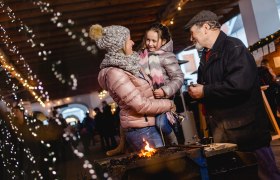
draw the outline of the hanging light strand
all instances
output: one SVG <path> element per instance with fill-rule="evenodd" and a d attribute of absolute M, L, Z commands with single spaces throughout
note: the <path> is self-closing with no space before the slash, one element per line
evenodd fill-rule
<path fill-rule="evenodd" d="M 38 94 L 34 91 L 37 89 L 42 90 L 43 89 L 40 85 L 37 87 L 33 87 L 35 86 L 30 85 L 26 79 L 22 77 L 22 75 L 16 71 L 16 68 L 12 65 L 7 63 L 7 59 L 3 52 L 0 49 L 0 63 L 2 64 L 2 68 L 4 68 L 7 72 L 8 70 L 10 74 L 20 82 L 23 86 L 27 88 L 27 89 L 34 98 L 44 107 L 46 107 L 45 106 L 44 102 L 43 102 L 41 97 L 37 95 Z M 47 102 L 48 100 L 48 95 L 47 97 Z M 0 24 L 0 28 L 1 30 L 1 26 Z M 39 91 L 41 92 L 43 91 Z M 46 93 L 47 95 L 47 92 Z"/>
<path fill-rule="evenodd" d="M 52 64 L 52 70 L 55 76 L 62 84 L 66 84 L 70 86 L 72 90 L 76 90 L 77 88 L 77 79 L 74 74 L 71 74 L 69 78 L 66 78 L 61 72 L 60 73 L 58 69 L 62 62 L 61 61 L 61 60 L 58 61 Z"/>
<path fill-rule="evenodd" d="M 60 18 L 62 15 L 62 13 L 54 10 L 54 9 L 50 7 L 50 3 L 42 1 L 38 1 L 32 0 L 33 4 L 38 7 L 39 7 L 42 13 L 52 13 L 52 18 L 51 16 L 50 21 L 56 25 L 56 27 L 60 28 L 64 28 L 64 30 L 71 39 L 78 39 L 80 43 L 80 45 L 88 51 L 92 53 L 92 54 L 96 54 L 97 53 L 97 49 L 95 45 L 91 41 L 87 40 L 88 34 L 83 28 L 81 31 L 82 35 L 76 33 L 72 30 L 71 30 L 73 26 L 75 23 L 75 21 L 71 19 L 69 19 L 65 22 L 62 21 L 64 20 L 60 20 Z"/>
<path fill-rule="evenodd" d="M 11 175 L 11 179 L 18 179 L 17 175 L 15 173 L 16 170 L 20 170 L 19 167 L 20 162 L 19 162 L 17 153 L 18 151 L 14 144 L 11 142 L 14 142 L 15 140 L 11 135 L 10 131 L 8 127 L 9 126 L 13 132 L 16 136 L 16 140 L 17 141 L 21 144 L 22 144 L 23 151 L 26 157 L 26 159 L 30 161 L 34 166 L 35 169 L 35 165 L 37 162 L 35 157 L 32 153 L 28 146 L 27 148 L 24 140 L 23 135 L 23 134 L 19 132 L 19 128 L 13 122 L 16 116 L 13 112 L 11 104 L 5 101 L 3 96 L 0 96 L 0 101 L 8 108 L 6 109 L 10 109 L 9 113 L 8 113 L 6 121 L 2 119 L 0 119 L 0 124 L 1 128 L 0 132 L 3 138 L 4 137 L 5 138 L 4 143 L 0 143 L 0 156 L 4 157 L 4 161 L 2 162 L 4 167 L 7 167 L 7 172 Z M 38 170 L 34 169 L 30 171 L 35 177 L 37 173 L 38 179 L 43 179 L 42 173 Z M 21 175 L 23 175 L 27 173 L 24 169 L 20 171 Z M 3 153 L 8 151 L 9 155 L 5 154 L 5 157 Z M 19 105 L 20 109 L 22 109 L 21 103 L 17 104 Z"/>
<path fill-rule="evenodd" d="M 173 25 L 175 22 L 175 16 L 181 11 L 183 7 L 189 0 L 179 0 L 178 2 L 178 0 L 175 2 L 174 0 L 174 4 L 172 4 L 168 7 L 167 7 L 165 12 L 161 15 L 163 16 L 162 24 L 164 24 L 168 26 L 169 25 Z"/>
<path fill-rule="evenodd" d="M 36 46 L 40 46 L 41 50 L 36 54 L 44 60 L 46 61 L 48 57 L 48 55 L 52 53 L 52 51 L 44 49 L 43 49 L 45 45 L 42 42 L 36 43 L 34 38 L 35 36 L 32 29 L 30 28 L 19 19 L 21 18 L 16 18 L 15 14 L 13 13 L 11 8 L 10 7 L 5 5 L 3 2 L 0 2 L 0 8 L 2 8 L 2 11 L 7 14 L 12 23 L 16 23 L 20 24 L 18 31 L 19 32 L 23 31 L 24 30 L 29 37 L 30 38 L 26 41 L 30 43 L 32 49 L 33 48 Z M 74 90 L 76 89 L 74 85 L 72 87 L 73 91 Z M 24 59 L 22 56 L 20 59 Z M 71 83 L 71 85 L 74 84 L 75 83 Z M 6 6 L 6 10 L 4 7 Z M 71 79 L 71 77 L 68 78 Z M 27 66 L 26 64 L 25 66 Z M 71 24 L 71 21 L 70 22 Z"/>
<path fill-rule="evenodd" d="M 49 51 L 43 49 L 45 45 L 41 42 L 36 42 L 34 38 L 36 37 L 34 33 L 33 32 L 32 28 L 29 27 L 25 24 L 23 22 L 20 18 L 17 18 L 12 10 L 9 6 L 4 4 L 4 2 L 0 2 L 0 7 L 2 10 L 2 12 L 7 14 L 10 20 L 10 22 L 19 24 L 19 26 L 17 26 L 18 30 L 18 32 L 25 31 L 26 35 L 30 38 L 27 41 L 31 47 L 32 48 L 37 47 L 35 46 L 40 46 L 40 47 L 42 50 L 37 53 L 38 56 L 44 60 L 47 60 L 48 56 L 48 55 L 52 53 L 49 49 Z"/>

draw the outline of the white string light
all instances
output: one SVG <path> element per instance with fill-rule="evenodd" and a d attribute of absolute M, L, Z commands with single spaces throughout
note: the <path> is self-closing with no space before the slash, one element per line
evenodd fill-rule
<path fill-rule="evenodd" d="M 83 167 L 84 169 L 88 169 L 89 174 L 90 174 L 92 179 L 97 179 L 97 175 L 96 172 L 93 168 L 93 166 L 88 159 L 85 158 L 84 153 L 81 152 L 76 148 L 72 146 L 73 152 L 77 157 L 84 160 L 83 163 Z M 66 130 L 64 134 L 63 135 L 63 136 L 66 141 L 70 141 L 70 140 L 75 142 L 76 141 L 80 138 L 78 137 L 74 134 L 73 133 L 71 130 Z M 111 177 L 106 178 L 108 179 Z"/>
<path fill-rule="evenodd" d="M 101 100 L 105 98 L 108 92 L 106 90 L 102 90 L 101 93 L 100 91 L 98 95 L 99 99 L 101 99 Z"/>
<path fill-rule="evenodd" d="M 8 122 L 6 122 L 2 119 L 0 119 L 1 131 L 2 137 L 6 138 L 5 139 L 4 143 L 0 143 L 0 147 L 1 151 L 0 152 L 1 156 L 4 161 L 3 163 L 4 167 L 8 167 L 11 169 L 7 169 L 7 172 L 10 173 L 12 179 L 16 179 L 18 178 L 13 169 L 14 168 L 19 169 L 19 162 L 17 158 L 16 159 L 17 150 L 11 142 L 13 142 L 11 134 L 8 129 L 6 123 L 9 123 L 12 129 L 17 136 L 17 140 L 20 144 L 24 145 L 25 143 L 22 133 L 18 132 L 18 127 L 13 124 L 13 119 L 15 119 L 15 115 L 12 111 L 13 108 L 11 106 L 11 105 L 4 100 L 3 96 L 1 96 L 1 102 L 2 102 L 6 105 L 8 109 L 11 109 L 11 110 L 7 117 Z M 31 150 L 27 147 L 23 146 L 23 151 L 26 155 L 26 159 L 28 159 L 34 166 L 36 163 L 35 157 L 36 156 L 32 155 Z M 37 173 L 38 178 L 43 179 L 42 175 L 39 170 L 37 170 L 33 169 L 32 171 L 35 176 L 36 174 L 34 173 Z M 10 156 L 4 156 L 3 152 L 4 153 L 6 149 L 10 149 Z M 26 173 L 23 169 L 20 173 L 23 175 Z M 20 104 L 19 102 L 20 109 L 21 108 L 22 108 Z M 3 127 L 7 127 L 5 128 L 3 130 Z M 11 157 L 10 159 L 7 157 Z"/>
<path fill-rule="evenodd" d="M 21 19 L 16 17 L 11 8 L 3 3 L 4 2 L 0 2 L 0 7 L 2 8 L 2 12 L 6 13 L 11 21 L 12 23 L 16 23 L 19 24 L 18 31 L 18 32 L 25 31 L 27 35 L 30 38 L 26 41 L 30 44 L 31 48 L 33 48 L 36 46 L 40 46 L 42 50 L 37 53 L 37 54 L 40 58 L 41 56 L 43 60 L 47 60 L 48 53 L 49 54 L 51 54 L 51 51 L 47 51 L 43 49 L 44 45 L 44 43 L 40 42 L 36 43 L 34 39 L 32 38 L 35 38 L 35 34 L 34 34 L 32 29 L 25 24 L 23 22 Z M 6 6 L 6 10 L 4 7 Z"/>
<path fill-rule="evenodd" d="M 172 9 L 175 8 L 174 11 L 170 11 L 168 14 L 168 19 L 163 19 L 162 22 L 163 24 L 168 25 L 172 25 L 176 22 L 175 21 L 174 19 L 177 13 L 176 11 L 176 8 L 178 12 L 179 12 L 183 9 L 181 8 L 190 0 L 180 0 L 175 7 L 172 7 Z"/>
<path fill-rule="evenodd" d="M 7 59 L 3 53 L 4 52 L 0 51 L 0 63 L 2 64 L 2 68 L 3 68 L 7 71 L 15 78 L 25 87 L 26 87 L 32 96 L 44 107 L 45 107 L 45 105 L 43 101 L 42 102 L 42 97 L 43 97 L 47 97 L 45 98 L 48 102 L 49 101 L 48 92 L 45 92 L 45 94 L 43 94 L 43 87 L 41 86 L 41 82 L 39 82 L 39 87 L 31 86 L 27 79 L 23 78 L 21 74 L 16 71 L 15 67 L 10 64 L 7 63 Z M 43 95 L 41 97 L 37 95 L 38 94 L 34 91 L 36 90 L 40 90 L 39 92 Z M 2 27 L 0 23 L 0 25 L 0 30 Z M 29 75 L 28 77 L 30 77 Z"/>
<path fill-rule="evenodd" d="M 36 164 L 39 163 L 34 156 L 28 146 L 26 148 L 26 144 L 22 133 L 18 130 L 23 127 L 17 127 L 17 125 L 15 125 L 13 121 L 16 119 L 16 115 L 14 113 L 10 103 L 8 103 L 3 99 L 6 99 L 2 96 L 0 96 L 0 100 L 4 103 L 7 108 L 5 109 L 10 109 L 9 113 L 7 117 L 6 121 L 2 120 L 0 121 L 0 125 L 2 126 L 6 126 L 7 122 L 11 128 L 11 130 L 15 133 L 17 137 L 17 141 L 21 144 L 22 144 L 23 151 L 26 156 L 26 160 L 27 158 L 34 166 L 34 168 L 37 167 Z M 15 149 L 13 143 L 12 145 L 13 140 L 10 140 L 11 136 L 9 131 L 1 131 L 1 132 L 3 136 L 1 137 L 6 137 L 8 138 L 7 143 L 0 144 L 1 153 L 0 154 L 5 159 L 4 166 L 13 165 L 6 171 L 10 174 L 12 179 L 18 179 L 17 175 L 15 174 L 15 170 L 12 169 L 15 168 L 19 170 L 18 163 L 19 165 L 19 161 L 13 154 L 17 154 L 17 150 Z M 33 128 L 35 121 L 36 123 L 35 119 L 31 119 L 26 116 L 23 114 L 24 121 L 26 124 L 30 133 L 35 139 L 39 138 L 36 132 L 39 128 L 40 127 L 36 126 Z M 18 91 L 18 86 L 13 83 L 12 82 L 11 77 L 12 79 L 11 71 L 8 71 L 7 68 L 3 68 L 6 73 L 6 79 L 7 87 L 11 86 L 13 93 L 14 100 L 18 100 L 16 93 L 17 89 Z M 31 169 L 31 174 L 39 179 L 43 179 L 43 177 L 40 171 L 39 170 L 33 169 L 32 171 Z M 24 113 L 24 109 L 22 100 L 19 100 L 19 102 L 17 105 L 21 111 L 22 110 Z M 9 149 L 10 155 L 11 156 L 5 156 L 5 158 L 3 153 L 5 149 Z M 21 170 L 21 174 L 23 177 L 26 173 L 28 173 L 23 170 Z M 50 157 L 46 157 L 53 159 L 53 153 L 48 153 Z M 45 147 L 46 147 L 50 148 L 51 147 L 46 145 Z M 52 173 L 56 171 L 52 170 Z M 10 159 L 7 157 L 11 157 Z M 1 130 L 3 129 L 2 127 Z"/>
<path fill-rule="evenodd" d="M 62 13 L 57 11 L 54 11 L 54 9 L 50 7 L 50 3 L 49 3 L 42 1 L 35 1 L 33 0 L 33 4 L 39 7 L 42 13 L 52 13 L 52 17 L 50 19 L 51 22 L 57 25 L 55 26 L 59 28 L 64 28 L 64 30 L 71 39 L 77 39 L 80 41 L 80 45 L 93 54 L 95 54 L 97 53 L 97 49 L 95 45 L 90 41 L 87 40 L 88 34 L 85 29 L 83 29 L 81 30 L 82 36 L 74 32 L 71 28 L 75 23 L 75 21 L 71 19 L 69 19 L 65 22 L 63 22 L 60 18 L 62 15 Z"/>
<path fill-rule="evenodd" d="M 36 75 L 32 75 L 32 71 L 29 66 L 25 61 L 24 57 L 20 54 L 18 48 L 13 43 L 9 37 L 6 33 L 5 29 L 0 25 L 3 35 L 0 36 L 5 45 L 9 50 L 11 52 L 19 56 L 19 60 L 15 63 L 23 62 L 24 66 L 27 70 L 28 76 L 26 80 L 20 74 L 16 72 L 13 65 L 9 64 L 7 60 L 3 54 L 1 54 L 2 66 L 7 74 L 7 78 L 6 83 L 12 86 L 13 92 L 12 94 L 15 100 L 18 100 L 16 93 L 19 88 L 12 82 L 11 78 L 15 77 L 22 83 L 24 87 L 27 87 L 36 100 L 43 103 L 41 98 L 45 98 L 49 102 L 48 91 L 44 95 L 43 90 L 42 83 L 38 80 Z M 96 46 L 86 41 L 88 34 L 85 29 L 81 29 L 82 37 L 72 31 L 70 27 L 75 24 L 74 20 L 68 19 L 67 23 L 58 20 L 61 15 L 60 12 L 53 13 L 54 11 L 53 9 L 49 8 L 49 3 L 45 3 L 41 1 L 33 2 L 33 3 L 39 6 L 42 12 L 52 12 L 54 17 L 50 20 L 60 28 L 64 28 L 69 37 L 73 39 L 78 39 L 80 43 L 85 49 L 95 55 L 97 51 Z M 20 22 L 20 27 L 18 32 L 25 30 L 30 38 L 26 41 L 31 44 L 31 49 L 39 45 L 42 49 L 37 55 L 43 58 L 43 60 L 47 60 L 47 55 L 52 53 L 51 52 L 43 49 L 44 43 L 38 43 L 33 39 L 35 36 L 32 29 L 25 25 L 20 19 L 15 17 L 15 15 L 9 7 L 3 10 L 3 12 L 7 13 L 12 23 L 16 22 Z M 40 138 L 37 131 L 40 129 L 40 126 L 32 126 L 37 120 L 30 119 L 25 116 L 24 118 L 28 127 L 29 126 L 28 130 L 32 136 L 36 139 Z M 22 144 L 26 145 L 23 134 L 19 132 L 19 127 L 13 124 L 13 120 L 15 116 L 12 112 L 9 116 L 9 121 L 11 128 L 18 135 L 17 140 Z M 6 128 L 2 128 L 1 131 L 2 135 L 8 139 L 2 144 L 9 144 L 11 148 L 11 153 L 16 153 L 14 146 L 9 139 L 12 136 L 8 135 L 11 133 Z M 2 150 L 0 153 L 2 159 L 5 159 L 4 166 L 10 165 L 14 165 L 15 168 L 18 168 L 18 163 L 17 159 L 12 156 L 12 159 L 7 159 L 4 155 Z M 92 179 L 97 179 L 96 173 L 92 165 L 89 161 L 85 159 L 83 167 L 88 170 L 90 174 Z M 28 147 L 24 147 L 23 151 L 30 162 L 35 165 L 37 162 L 35 157 L 31 151 Z M 67 85 L 71 85 L 74 91 L 77 87 L 77 80 L 74 74 L 70 74 L 70 79 Z M 56 162 L 56 158 L 54 152 L 48 152 L 49 156 L 44 158 L 47 161 Z M 36 174 L 39 179 L 43 179 L 43 177 L 39 170 L 33 169 L 30 174 Z M 14 169 L 6 169 L 11 175 L 11 179 L 16 179 L 16 177 Z M 74 153 L 80 158 L 84 158 L 84 155 L 76 149 L 74 149 Z M 58 175 L 54 167 L 51 166 L 47 168 L 54 175 Z M 38 86 L 33 86 L 29 85 L 28 81 L 32 81 L 37 79 Z M 51 147 L 49 143 L 45 143 L 44 141 L 40 141 L 46 149 L 50 150 Z M 74 141 L 79 139 L 74 135 L 69 135 L 70 137 L 66 136 L 66 140 L 72 138 Z M 6 122 L 0 119 L 0 125 L 6 125 Z M 40 90 L 41 96 L 40 98 L 35 91 L 35 90 Z M 6 103 L 7 107 L 11 105 L 4 101 L 2 96 L 0 100 Z M 1 8 L 4 8 L 4 4 L 1 0 L 0 4 Z M 108 173 L 105 173 L 106 178 L 109 179 Z M 0 141 L 1 146 L 0 147 L 1 151 L 5 145 L 2 146 Z M 57 118 L 56 121 L 61 126 Z M 24 170 L 20 173 L 25 174 Z M 19 105 L 22 107 L 20 102 Z"/>
<path fill-rule="evenodd" d="M 65 84 L 65 83 L 70 86 L 72 90 L 76 90 L 77 88 L 77 79 L 74 74 L 71 74 L 69 78 L 66 79 L 61 72 L 58 71 L 59 67 L 61 64 L 62 63 L 61 60 L 58 61 L 52 64 L 52 70 L 56 78 L 63 84 Z"/>
<path fill-rule="evenodd" d="M 41 50 L 36 54 L 40 57 L 45 61 L 47 60 L 48 55 L 52 53 L 52 52 L 53 51 L 41 49 L 45 46 L 44 43 L 40 42 L 39 43 L 35 43 L 35 40 L 33 39 L 35 36 L 32 29 L 30 28 L 19 19 L 21 18 L 16 18 L 15 14 L 13 13 L 11 8 L 8 5 L 6 9 L 4 9 L 5 4 L 2 2 L 0 2 L 0 7 L 3 8 L 3 12 L 6 13 L 11 21 L 12 22 L 19 22 L 17 23 L 21 25 L 20 26 L 18 30 L 18 32 L 21 32 L 22 30 L 26 30 L 25 31 L 30 38 L 26 41 L 29 42 L 30 42 L 31 48 L 34 48 L 36 46 L 40 46 Z M 76 90 L 77 82 L 77 79 L 69 78 L 71 82 L 72 80 L 73 82 L 70 86 L 72 85 L 72 90 Z M 73 21 L 69 19 L 67 24 L 74 25 L 74 21 Z M 58 22 L 57 27 L 63 27 L 63 24 Z M 61 81 L 64 85 L 65 81 L 64 80 L 60 80 L 60 83 Z M 57 17 L 60 16 L 60 13 L 56 13 Z M 52 20 L 55 19 L 57 18 L 52 18 Z M 44 7 L 43 10 L 42 12 L 44 12 Z M 77 36 L 75 35 L 74 35 L 72 36 Z M 22 59 L 24 59 L 23 57 Z M 28 69 L 30 69 L 29 67 Z M 58 79 L 60 79 L 59 77 Z M 76 83 L 74 83 L 75 81 Z"/>

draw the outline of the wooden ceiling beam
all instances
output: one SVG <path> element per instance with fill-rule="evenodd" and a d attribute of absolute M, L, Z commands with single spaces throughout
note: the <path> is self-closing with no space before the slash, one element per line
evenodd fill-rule
<path fill-rule="evenodd" d="M 152 0 L 148 1 L 138 0 L 130 1 L 132 0 L 123 0 L 121 1 L 110 1 L 112 2 L 104 1 L 100 1 L 96 2 L 90 1 L 77 3 L 73 3 L 65 5 L 54 6 L 53 9 L 57 12 L 61 12 L 62 16 L 67 13 L 73 15 L 71 16 L 79 15 L 79 14 L 84 12 L 85 11 L 90 11 L 93 13 L 97 12 L 99 14 L 103 14 L 103 15 L 108 12 L 105 11 L 120 12 L 119 9 L 121 9 L 124 11 L 128 11 L 129 9 L 134 10 L 140 9 L 147 8 L 162 6 L 168 2 L 167 0 L 163 1 L 164 0 Z M 16 5 L 10 4 L 11 9 L 15 9 L 16 15 L 19 14 L 20 19 L 21 18 L 27 18 L 31 16 L 27 15 L 24 15 L 24 13 L 26 9 L 22 9 L 24 10 L 24 12 L 19 12 L 22 11 L 18 7 L 22 6 L 24 7 L 27 5 L 23 3 L 20 3 L 20 5 Z M 50 13 L 45 13 L 40 11 L 31 11 L 34 13 L 32 17 L 43 16 L 41 15 L 52 14 Z M 39 10 L 39 8 L 31 4 L 32 7 L 31 10 L 35 9 L 33 7 L 37 8 Z M 111 8 L 108 8 L 109 3 Z M 50 7 L 51 8 L 52 7 L 52 3 Z"/>
<path fill-rule="evenodd" d="M 176 16 L 179 12 L 177 9 L 180 5 L 181 9 L 189 0 L 173 0 L 172 3 L 171 3 L 166 7 L 165 11 L 161 14 L 160 15 L 160 19 L 161 23 L 168 25 L 168 24 L 170 20 L 171 19 Z"/>
<path fill-rule="evenodd" d="M 50 50 L 51 50 L 51 51 L 60 49 L 61 48 L 79 47 L 82 46 L 77 42 L 67 42 L 67 44 L 59 43 L 55 44 L 47 49 Z M 38 52 L 43 49 L 40 48 L 42 47 L 35 47 L 33 48 L 28 48 L 20 49 L 19 51 L 23 56 L 26 53 L 32 52 L 36 51 L 34 52 Z M 84 50 L 85 52 L 87 51 L 85 50 Z"/>
<path fill-rule="evenodd" d="M 35 29 L 34 30 L 35 38 L 33 38 L 35 42 L 41 42 L 45 43 L 47 42 L 51 35 L 52 38 L 50 39 L 56 39 L 60 37 L 66 37 L 66 36 L 71 40 L 72 38 L 68 36 L 66 32 L 62 29 L 58 28 L 54 26 L 44 26 L 44 29 L 39 32 Z M 18 43 L 22 42 L 26 43 L 27 39 L 28 39 L 26 35 L 22 33 L 20 33 L 16 30 L 14 29 L 10 29 L 12 30 L 8 30 L 7 32 L 13 42 Z M 132 34 L 133 35 L 135 31 L 141 31 L 150 25 L 150 22 L 146 22 L 142 23 L 143 22 L 131 25 L 127 25 L 127 26 L 130 30 Z M 84 25 L 82 26 L 76 26 L 70 29 L 76 34 L 82 35 L 81 34 L 81 29 L 85 28 L 84 27 Z M 86 30 L 88 31 L 88 26 Z"/>
<path fill-rule="evenodd" d="M 69 57 L 73 56 L 77 54 L 79 56 L 92 57 L 90 56 L 94 57 L 97 56 L 90 53 L 91 52 L 86 53 L 83 51 L 73 51 L 73 49 L 69 48 L 65 48 L 65 49 L 62 54 L 60 51 L 53 51 L 52 54 L 48 55 L 49 59 L 51 59 L 55 61 L 60 59 Z M 28 52 L 30 53 L 25 53 L 24 56 L 27 60 L 28 63 L 35 61 L 41 61 L 46 62 L 44 61 L 43 61 L 41 57 L 40 57 L 36 54 L 32 52 Z M 18 59 L 18 55 L 14 54 L 10 54 L 9 56 L 11 60 L 16 61 Z"/>
<path fill-rule="evenodd" d="M 178 31 L 178 27 L 182 27 L 181 31 L 182 30 L 183 30 L 184 25 L 197 13 L 193 13 L 192 15 L 181 16 L 176 18 L 174 22 L 176 25 L 177 26 L 171 25 L 169 27 L 171 31 L 175 31 L 176 30 L 175 27 L 176 27 Z M 220 9 L 218 9 L 214 12 L 219 16 L 221 17 L 224 15 L 219 12 L 221 12 Z M 224 19 L 219 19 L 219 22 L 222 24 L 226 22 L 227 21 L 222 20 Z M 230 7 L 233 9 L 239 9 L 239 6 L 232 6 L 234 7 Z M 237 11 L 237 14 L 241 12 L 239 11 Z M 215 12 L 217 11 L 218 13 Z"/>
<path fill-rule="evenodd" d="M 97 8 L 106 7 L 109 5 L 114 6 L 112 5 L 125 4 L 132 2 L 130 0 L 112 1 L 100 1 L 84 0 L 78 1 L 80 0 L 74 0 L 72 3 L 72 0 L 70 2 L 66 0 L 65 1 L 63 4 L 60 0 L 60 2 L 56 2 L 56 0 L 52 1 L 49 1 L 50 6 L 49 7 L 49 8 L 53 8 L 54 10 L 58 10 L 55 8 L 60 7 L 61 7 L 64 9 L 68 9 L 74 11 L 72 10 L 79 9 L 88 9 Z M 17 13 L 17 11 L 24 11 L 32 9 L 37 8 L 32 2 L 24 2 L 25 3 L 19 2 L 14 2 L 12 3 L 8 3 L 11 9 L 15 9 Z M 143 0 L 134 0 L 134 2 L 140 2 Z"/>
<path fill-rule="evenodd" d="M 121 5 L 110 8 L 102 7 L 103 8 L 98 8 L 98 10 L 94 10 L 91 8 L 78 10 L 74 12 L 70 9 L 67 11 L 61 7 L 60 7 L 62 15 L 61 17 L 60 15 L 60 20 L 64 20 L 81 18 L 86 17 L 92 18 L 92 17 L 105 15 L 122 14 L 128 13 L 129 15 L 133 10 L 133 12 L 138 11 L 142 11 L 148 9 L 152 9 L 157 10 L 157 8 L 161 7 L 163 3 L 159 3 L 159 0 L 151 0 L 150 3 L 144 6 L 141 4 L 133 2 L 134 3 L 129 4 L 129 6 L 125 6 Z M 15 15 L 21 19 L 24 22 L 29 19 L 41 19 L 47 16 L 49 16 L 52 14 L 43 13 L 37 8 L 38 9 L 33 9 L 28 12 L 30 13 L 26 13 L 26 11 L 20 11 L 15 13 Z M 0 22 L 9 22 L 10 18 L 6 15 L 2 15 L 1 17 L 0 15 Z"/>
<path fill-rule="evenodd" d="M 76 37 L 76 39 L 72 39 L 71 37 L 64 35 L 66 36 L 63 36 L 59 33 L 55 33 L 53 34 L 52 35 L 50 39 L 50 37 L 42 38 L 38 39 L 39 42 L 43 42 L 44 43 L 44 47 L 40 47 L 37 43 L 38 50 L 48 50 L 50 46 L 60 43 L 64 44 L 69 42 L 78 41 Z M 31 44 L 27 42 L 26 43 L 27 38 L 25 41 L 21 41 L 15 42 L 13 41 L 17 46 L 19 49 L 31 48 Z M 139 38 L 141 39 L 143 35 L 144 30 L 142 26 L 142 29 L 140 29 L 136 31 L 136 29 L 132 29 L 134 30 L 133 33 L 132 40 L 139 39 Z M 88 36 L 87 38 L 83 37 L 86 39 L 87 43 L 87 45 L 93 45 L 94 43 Z"/>
<path fill-rule="evenodd" d="M 176 36 L 181 35 L 179 34 L 184 34 L 184 30 L 183 28 L 190 19 L 192 16 L 190 17 L 181 17 L 176 19 L 174 23 L 176 23 L 176 26 L 169 26 L 169 28 L 171 32 L 171 34 L 173 34 L 172 32 L 176 32 Z M 222 18 L 218 21 L 222 24 L 229 20 L 234 16 L 238 15 L 240 13 L 239 8 L 238 6 L 235 7 L 233 7 L 231 11 L 230 11 L 231 13 L 234 8 L 234 12 L 235 12 L 233 16 L 230 16 L 230 18 L 223 18 L 223 17 L 222 14 L 220 14 L 218 15 L 222 17 Z"/>
<path fill-rule="evenodd" d="M 57 47 L 54 49 L 49 49 L 47 50 L 52 50 L 52 54 L 48 56 L 50 57 L 54 54 L 61 54 L 62 56 L 66 53 L 71 52 L 79 52 L 79 53 L 83 52 L 85 54 L 90 55 L 91 53 L 86 50 L 82 46 L 74 44 L 66 44 L 63 46 Z M 20 51 L 20 53 L 26 60 L 26 56 L 27 57 L 37 56 L 37 52 L 36 51 L 34 52 L 33 53 L 32 48 L 28 48 L 32 50 L 30 50 Z M 17 59 L 19 56 L 16 54 L 6 51 L 8 52 L 7 55 L 13 59 Z"/>
<path fill-rule="evenodd" d="M 136 10 L 132 13 L 129 13 L 132 11 L 128 10 L 127 12 L 117 13 L 108 14 L 92 15 L 87 15 L 83 16 L 83 12 L 79 12 L 77 16 L 73 19 L 75 22 L 75 26 L 80 26 L 84 24 L 85 21 L 87 24 L 91 24 L 87 22 L 98 22 L 101 24 L 105 21 L 109 21 L 112 22 L 117 21 L 120 19 L 126 19 L 128 20 L 132 18 L 137 18 L 141 20 L 141 18 L 145 18 L 145 16 L 149 16 L 152 15 L 157 17 L 157 12 L 155 8 L 148 8 L 150 9 L 142 10 Z M 51 26 L 57 28 L 55 24 L 51 21 L 52 16 L 50 15 L 45 15 L 47 16 L 36 18 L 32 18 L 26 19 L 22 22 L 31 28 L 36 30 L 36 26 Z M 16 23 L 12 23 L 11 21 L 6 21 L 8 22 L 2 22 L 1 24 L 6 30 L 7 31 L 12 28 L 13 29 L 18 28 L 20 24 Z M 58 20 L 60 20 L 57 22 L 62 22 L 67 25 L 67 20 L 72 18 L 69 18 L 65 16 L 61 16 Z M 71 28 L 71 26 L 68 27 Z"/>
<path fill-rule="evenodd" d="M 192 1 L 188 1 L 190 2 L 186 4 L 188 5 L 186 5 L 181 9 L 183 10 L 187 9 L 200 8 L 200 10 L 208 10 L 204 8 L 208 6 L 218 5 L 219 7 L 223 7 L 223 5 L 225 5 L 234 1 L 237 1 L 235 0 L 222 0 L 224 1 L 218 0 L 203 0 L 205 2 L 202 2 L 202 0 L 196 1 L 197 0 Z"/>
<path fill-rule="evenodd" d="M 232 10 L 225 15 L 219 20 L 222 22 L 226 22 L 232 18 L 233 17 L 241 13 L 240 12 L 239 6 L 235 6 Z"/>
<path fill-rule="evenodd" d="M 74 51 L 84 51 L 85 55 L 87 53 L 91 54 L 87 51 L 82 49 L 78 50 L 76 44 L 65 44 L 64 46 L 62 45 L 56 45 L 58 46 L 52 48 L 56 49 L 57 54 L 58 53 L 63 53 L 72 51 L 76 52 Z M 27 55 L 33 54 L 34 57 L 35 53 L 32 50 L 28 49 L 24 51 L 20 51 L 20 53 L 24 58 L 27 63 L 29 58 L 29 56 Z M 12 54 L 7 54 L 11 59 L 11 60 L 15 61 L 19 60 L 19 55 L 14 54 L 10 53 Z M 41 60 L 43 61 L 42 58 Z"/>
<path fill-rule="evenodd" d="M 79 70 L 72 73 L 71 69 L 66 69 L 67 73 L 63 72 L 62 73 L 65 78 L 69 78 L 70 74 L 75 74 L 75 76 L 78 80 L 83 78 L 84 76 L 88 77 L 86 76 L 93 76 L 97 77 L 98 72 L 100 71 L 99 66 L 95 66 L 97 67 L 88 67 L 87 71 L 85 72 L 82 67 L 76 70 Z M 40 73 L 40 77 L 39 77 L 41 81 L 46 80 L 52 78 L 52 79 L 58 81 L 59 83 L 59 80 L 57 80 L 54 74 L 51 70 L 47 71 L 42 71 L 44 72 Z M 93 73 L 90 73 L 91 72 Z M 69 77 L 66 77 L 67 76 Z"/>
<path fill-rule="evenodd" d="M 180 13 L 180 16 L 176 17 L 174 21 L 176 24 L 175 26 L 171 25 L 170 26 L 171 28 L 176 26 L 177 28 L 177 22 L 183 22 L 185 21 L 186 23 L 194 16 L 200 11 L 203 9 L 211 10 L 217 14 L 218 16 L 222 14 L 222 10 L 218 4 L 216 3 L 209 3 L 205 4 L 202 8 L 201 6 L 199 7 L 193 6 L 195 7 L 189 7 L 193 2 L 194 1 L 190 1 L 184 8 Z M 238 2 L 236 6 L 236 2 L 234 2 L 229 4 L 228 4 L 226 8 L 234 8 L 232 7 L 238 6 Z"/>

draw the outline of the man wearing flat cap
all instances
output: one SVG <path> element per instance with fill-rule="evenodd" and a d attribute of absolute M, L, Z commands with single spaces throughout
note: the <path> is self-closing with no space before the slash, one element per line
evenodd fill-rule
<path fill-rule="evenodd" d="M 254 58 L 244 45 L 239 39 L 228 36 L 220 30 L 221 25 L 218 21 L 218 16 L 214 13 L 207 10 L 203 10 L 196 15 L 185 25 L 184 29 L 190 32 L 190 39 L 198 50 L 202 50 L 202 55 L 200 61 L 200 65 L 198 69 L 198 77 L 197 84 L 189 87 L 188 91 L 190 96 L 201 101 L 205 110 L 205 116 L 210 128 L 215 143 L 233 143 L 237 144 L 240 151 L 253 152 L 256 154 L 259 169 L 258 176 L 262 179 L 280 179 L 279 173 L 270 146 L 271 137 L 268 125 L 269 120 L 264 107 L 257 72 L 256 64 Z"/>

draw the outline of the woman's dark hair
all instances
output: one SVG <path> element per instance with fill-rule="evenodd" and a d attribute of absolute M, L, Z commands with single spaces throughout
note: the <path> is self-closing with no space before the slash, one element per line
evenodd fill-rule
<path fill-rule="evenodd" d="M 171 38 L 171 34 L 168 27 L 158 22 L 154 23 L 147 28 L 149 29 L 146 29 L 144 37 L 142 43 L 142 48 L 146 47 L 145 46 L 145 42 L 147 38 L 147 32 L 151 30 L 156 32 L 158 33 L 158 37 L 166 41 L 167 42 L 169 42 Z"/>

